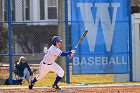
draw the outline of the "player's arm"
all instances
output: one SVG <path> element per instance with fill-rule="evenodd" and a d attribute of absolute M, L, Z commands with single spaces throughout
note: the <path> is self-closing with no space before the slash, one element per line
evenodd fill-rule
<path fill-rule="evenodd" d="M 63 52 L 59 55 L 62 56 L 68 56 L 69 55 L 70 56 L 74 54 L 75 52 L 75 50 L 72 50 L 67 52 Z"/>
<path fill-rule="evenodd" d="M 67 56 L 71 54 L 73 52 L 69 51 L 67 52 L 62 52 L 61 51 L 60 56 Z"/>

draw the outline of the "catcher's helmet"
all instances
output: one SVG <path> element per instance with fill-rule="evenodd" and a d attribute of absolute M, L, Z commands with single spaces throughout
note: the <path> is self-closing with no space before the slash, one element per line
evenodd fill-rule
<path fill-rule="evenodd" d="M 58 36 L 54 36 L 52 39 L 52 44 L 55 45 L 56 45 L 56 42 L 61 42 L 62 41 L 60 37 Z"/>

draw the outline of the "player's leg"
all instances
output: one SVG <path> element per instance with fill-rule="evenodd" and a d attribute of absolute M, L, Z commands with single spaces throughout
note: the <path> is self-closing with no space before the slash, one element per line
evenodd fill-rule
<path fill-rule="evenodd" d="M 32 79 L 29 85 L 29 89 L 32 89 L 34 85 L 38 80 L 43 78 L 49 71 L 49 67 L 46 66 L 48 65 L 42 64 L 41 63 L 39 70 L 39 74 Z"/>
<path fill-rule="evenodd" d="M 58 82 L 62 79 L 64 75 L 64 71 L 57 63 L 53 63 L 52 67 L 51 65 L 51 70 L 57 74 L 57 75 L 52 87 L 56 89 L 60 89 L 58 85 Z"/>
<path fill-rule="evenodd" d="M 28 69 L 29 68 L 25 68 L 23 73 L 25 78 L 28 82 L 29 84 L 30 77 L 30 73 Z"/>

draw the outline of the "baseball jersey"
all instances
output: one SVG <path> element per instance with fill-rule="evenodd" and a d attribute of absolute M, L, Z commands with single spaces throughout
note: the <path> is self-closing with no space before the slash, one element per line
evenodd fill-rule
<path fill-rule="evenodd" d="M 58 56 L 61 56 L 59 55 L 63 52 L 61 50 L 53 45 L 48 49 L 48 50 L 46 54 L 44 56 L 43 60 L 41 60 L 47 64 L 53 64 L 51 63 L 55 62 L 55 60 L 56 60 Z"/>

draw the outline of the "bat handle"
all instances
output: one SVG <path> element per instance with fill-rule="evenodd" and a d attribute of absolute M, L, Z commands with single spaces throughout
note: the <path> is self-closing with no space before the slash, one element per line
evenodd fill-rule
<path fill-rule="evenodd" d="M 76 47 L 72 50 L 76 50 L 77 48 L 77 46 L 74 46 Z"/>

